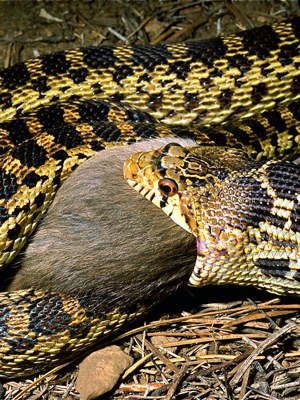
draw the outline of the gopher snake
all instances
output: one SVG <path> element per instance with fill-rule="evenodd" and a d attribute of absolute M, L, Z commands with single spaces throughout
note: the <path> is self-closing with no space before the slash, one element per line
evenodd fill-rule
<path fill-rule="evenodd" d="M 17 255 L 51 202 L 58 187 L 75 168 L 98 151 L 119 144 L 129 144 L 139 140 L 161 136 L 190 137 L 203 145 L 239 147 L 251 157 L 257 159 L 294 157 L 299 155 L 299 105 L 300 19 L 296 17 L 288 21 L 258 28 L 228 37 L 181 45 L 127 46 L 88 48 L 52 54 L 18 64 L 0 72 L 1 140 L 1 228 L 0 233 L 1 265 L 7 265 Z M 61 294 L 33 289 L 0 294 L 0 376 L 6 377 L 32 374 L 59 363 L 62 358 L 69 358 L 143 313 L 145 308 L 137 303 L 126 307 L 121 304 L 92 306 L 86 298 L 72 298 Z M 234 116 L 246 118 L 242 124 L 222 125 L 218 130 L 208 126 L 200 128 L 199 124 L 216 124 Z M 124 102 L 126 106 L 117 104 L 109 106 L 102 100 L 115 103 Z M 263 110 L 267 110 L 257 119 L 250 118 Z M 111 117 L 112 122 L 100 121 L 100 117 Z M 181 124 L 196 123 L 188 128 Z"/>
<path fill-rule="evenodd" d="M 229 284 L 252 285 L 266 289 L 273 293 L 300 295 L 299 237 L 300 217 L 299 193 L 300 187 L 299 177 L 300 169 L 298 165 L 282 161 L 254 162 L 247 157 L 245 153 L 239 150 L 221 147 L 214 149 L 202 146 L 187 148 L 171 143 L 158 150 L 148 152 L 136 153 L 128 159 L 125 165 L 125 174 L 132 186 L 159 207 L 176 222 L 197 237 L 198 258 L 190 280 L 192 286 L 201 286 L 207 284 Z"/>

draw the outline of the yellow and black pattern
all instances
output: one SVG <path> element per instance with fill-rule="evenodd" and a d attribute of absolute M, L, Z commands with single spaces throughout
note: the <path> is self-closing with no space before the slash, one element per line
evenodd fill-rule
<path fill-rule="evenodd" d="M 56 293 L 32 289 L 22 291 L 0 294 L 0 322 L 1 326 L 0 349 L 0 377 L 14 377 L 30 375 L 37 373 L 50 366 L 61 363 L 64 359 L 76 354 L 92 346 L 110 333 L 120 330 L 124 325 L 137 318 L 145 312 L 144 308 L 135 305 L 131 307 L 124 307 L 116 305 L 96 305 L 92 302 L 87 302 Z"/>
<path fill-rule="evenodd" d="M 297 156 L 300 125 L 298 110 L 300 102 L 296 101 L 279 111 L 267 111 L 258 119 L 246 119 L 238 125 L 230 124 L 215 128 L 210 127 L 167 125 L 154 123 L 151 116 L 136 110 L 109 105 L 102 101 L 87 100 L 68 104 L 58 104 L 39 109 L 25 117 L 0 124 L 0 129 L 6 133 L 6 144 L 5 149 L 12 147 L 1 159 L 2 207 L 0 215 L 1 222 L 0 233 L 0 256 L 1 265 L 10 263 L 20 251 L 22 247 L 53 199 L 57 189 L 76 167 L 97 152 L 112 146 L 128 144 L 141 140 L 166 136 L 191 138 L 200 143 L 209 146 L 227 146 L 241 148 L 254 158 L 260 159 Z M 107 122 L 106 118 L 114 119 L 116 114 L 123 122 Z M 27 137 L 24 142 L 19 143 L 21 137 Z"/>
<path fill-rule="evenodd" d="M 202 286 L 206 284 L 226 284 L 253 285 L 281 295 L 300 295 L 300 195 L 300 165 L 282 161 L 252 162 L 243 151 L 221 147 L 207 151 L 207 147 L 184 148 L 177 144 L 169 144 L 157 150 L 133 155 L 125 164 L 125 175 L 132 186 L 159 207 L 177 223 L 197 237 L 197 261 L 189 283 L 194 286 Z"/>
<path fill-rule="evenodd" d="M 76 167 L 100 150 L 114 146 L 130 144 L 145 139 L 167 136 L 192 138 L 209 152 L 218 153 L 216 145 L 231 147 L 236 161 L 245 162 L 241 151 L 260 162 L 260 168 L 270 168 L 266 160 L 296 158 L 299 154 L 300 106 L 300 18 L 295 18 L 226 37 L 179 45 L 95 47 L 50 54 L 11 67 L 0 71 L 0 221 L 0 266 L 10 263 L 20 250 L 55 196 L 57 189 Z M 97 307 L 86 299 L 77 299 L 55 293 L 41 291 L 36 289 L 0 294 L 0 377 L 28 375 L 53 366 L 120 328 L 124 323 L 138 317 L 143 311 L 143 305 L 102 304 Z M 284 261 L 280 273 L 297 281 L 297 273 L 292 260 Z M 272 289 L 264 279 L 273 273 L 256 264 L 263 276 L 260 286 Z M 212 125 L 235 117 L 244 121 L 226 123 L 216 128 Z M 202 278 L 199 263 L 194 276 Z M 269 186 L 275 191 L 278 183 L 269 181 Z M 250 220 L 247 229 L 253 229 Z M 276 240 L 283 241 L 280 234 Z M 287 292 L 292 294 L 296 291 L 292 289 Z"/>
<path fill-rule="evenodd" d="M 121 101 L 150 113 L 165 123 L 183 123 L 195 121 L 207 124 L 221 122 L 234 115 L 241 114 L 249 116 L 268 108 L 272 108 L 281 102 L 286 102 L 298 96 L 299 90 L 299 40 L 300 24 L 299 17 L 239 33 L 235 35 L 186 44 L 97 47 L 86 48 L 51 54 L 13 66 L 0 72 L 0 105 L 2 110 L 0 120 L 6 120 L 30 111 L 38 106 L 80 97 L 102 99 L 117 102 Z"/>

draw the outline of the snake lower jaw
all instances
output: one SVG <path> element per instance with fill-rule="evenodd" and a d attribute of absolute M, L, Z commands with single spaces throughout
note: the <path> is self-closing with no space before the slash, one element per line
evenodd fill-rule
<path fill-rule="evenodd" d="M 269 292 L 277 295 L 286 296 L 284 295 L 296 296 L 300 296 L 300 290 L 299 285 L 292 275 L 286 274 L 285 276 L 281 274 L 280 267 L 277 269 L 277 275 L 273 269 L 273 274 L 265 270 L 264 272 L 253 263 L 244 262 L 239 264 L 239 270 L 237 271 L 236 265 L 228 263 L 210 263 L 207 257 L 204 262 L 202 257 L 198 257 L 192 274 L 189 279 L 189 286 L 196 287 L 200 287 L 208 285 L 225 285 L 232 284 L 242 286 L 252 286 Z"/>

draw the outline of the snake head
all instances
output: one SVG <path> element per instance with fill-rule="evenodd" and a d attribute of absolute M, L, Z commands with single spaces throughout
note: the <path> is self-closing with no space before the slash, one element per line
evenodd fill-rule
<path fill-rule="evenodd" d="M 186 185 L 184 173 L 185 158 L 189 150 L 176 143 L 169 143 L 163 147 L 152 151 L 136 153 L 125 162 L 124 169 L 124 174 L 130 186 L 140 193 L 146 198 L 151 201 L 158 207 L 162 209 L 171 219 L 189 232 L 194 233 L 195 227 L 195 223 L 193 223 L 193 211 L 190 207 L 189 194 L 186 189 Z"/>
<path fill-rule="evenodd" d="M 153 203 L 160 208 L 179 225 L 196 236 L 197 234 L 197 220 L 199 212 L 199 199 L 210 195 L 210 189 L 219 179 L 227 176 L 227 171 L 224 166 L 226 162 L 224 155 L 225 150 L 212 150 L 208 147 L 183 147 L 179 144 L 175 143 L 169 143 L 166 145 L 156 150 L 145 152 L 136 153 L 125 162 L 124 169 L 124 174 L 130 186 L 132 187 Z M 218 153 L 222 151 L 222 156 Z M 228 160 L 227 164 L 231 164 Z"/>
<path fill-rule="evenodd" d="M 188 284 L 198 287 L 209 284 L 230 284 L 251 285 L 263 288 L 277 294 L 292 293 L 299 294 L 300 289 L 299 278 L 299 202 L 298 198 L 299 188 L 299 166 L 282 162 L 252 162 L 242 153 L 235 149 L 200 147 L 184 147 L 175 143 L 170 143 L 157 150 L 134 154 L 126 163 L 124 169 L 125 176 L 131 186 L 159 207 L 177 223 L 197 237 L 197 257 L 194 269 Z M 286 199 L 287 187 L 290 199 Z"/>

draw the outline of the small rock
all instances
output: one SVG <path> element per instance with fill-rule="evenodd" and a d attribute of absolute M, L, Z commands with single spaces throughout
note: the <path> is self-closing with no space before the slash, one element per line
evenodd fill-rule
<path fill-rule="evenodd" d="M 76 388 L 80 395 L 80 400 L 91 400 L 110 391 L 115 385 L 124 371 L 132 365 L 133 361 L 132 357 L 122 351 L 120 347 L 113 345 L 92 353 L 88 356 L 80 363 L 78 375 L 76 382 Z"/>

